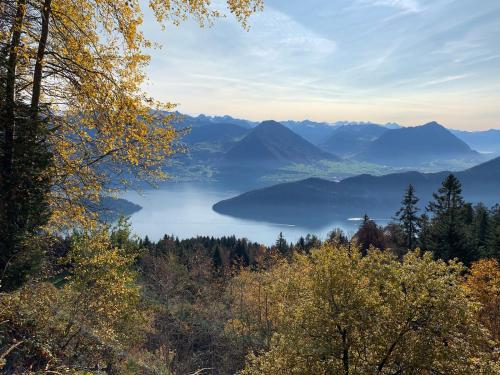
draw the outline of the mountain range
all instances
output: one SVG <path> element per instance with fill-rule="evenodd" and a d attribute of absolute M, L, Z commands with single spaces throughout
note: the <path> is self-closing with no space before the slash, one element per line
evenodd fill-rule
<path fill-rule="evenodd" d="M 194 117 L 180 115 L 174 125 L 178 129 L 187 132 L 178 141 L 188 152 L 174 156 L 166 172 L 176 177 L 176 181 L 207 181 L 227 184 L 238 180 L 240 186 L 249 189 L 276 183 L 311 177 L 321 177 L 329 179 L 340 179 L 362 173 L 380 174 L 405 170 L 416 170 L 424 172 L 431 172 L 448 169 L 458 170 L 473 166 L 495 155 L 480 155 L 459 137 L 479 138 L 483 144 L 500 144 L 494 132 L 452 132 L 437 123 L 432 123 L 407 129 L 393 123 L 382 125 L 365 122 L 360 123 L 344 121 L 333 123 L 325 123 L 310 121 L 285 121 L 281 123 L 269 121 L 259 124 L 251 121 L 224 116 L 209 116 L 201 115 Z"/>
<path fill-rule="evenodd" d="M 316 122 L 309 120 L 299 121 L 295 121 L 287 120 L 285 121 L 280 121 L 280 123 L 311 143 L 318 145 L 323 141 L 331 136 L 335 130 L 340 126 L 336 124 L 331 124 L 323 122 Z"/>
<path fill-rule="evenodd" d="M 320 147 L 325 150 L 336 154 L 343 157 L 351 157 L 363 151 L 373 142 L 389 129 L 380 125 L 369 123 L 370 124 L 348 125 L 344 125 L 337 128 L 332 132 L 328 138 L 320 143 Z"/>
<path fill-rule="evenodd" d="M 219 143 L 223 144 L 238 140 L 244 137 L 248 132 L 250 130 L 241 126 L 229 123 L 211 122 L 208 124 L 200 124 L 198 123 L 191 126 L 190 130 L 182 140 L 188 144 L 205 143 Z"/>
<path fill-rule="evenodd" d="M 500 130 L 496 129 L 492 129 L 485 131 L 467 131 L 451 130 L 451 132 L 474 149 L 480 152 L 489 153 L 500 154 Z"/>
<path fill-rule="evenodd" d="M 341 159 L 322 150 L 281 124 L 275 121 L 264 121 L 252 130 L 242 139 L 238 142 L 226 153 L 222 159 L 222 164 L 237 165 L 278 166 L 293 163 L 313 162 L 321 160 L 339 160 Z"/>
<path fill-rule="evenodd" d="M 413 172 L 402 172 L 382 176 L 360 175 L 337 182 L 316 178 L 311 178 L 295 182 L 279 184 L 269 187 L 251 191 L 217 203 L 212 207 L 218 213 L 250 219 L 292 224 L 321 225 L 329 220 L 342 217 L 361 216 L 366 213 L 372 216 L 391 217 L 399 206 L 405 189 L 410 183 L 415 187 L 417 195 L 421 198 L 420 203 L 421 209 L 432 197 L 432 192 L 437 191 L 441 183 L 450 172 L 427 173 Z M 482 202 L 488 205 L 496 204 L 500 199 L 500 157 L 471 168 L 454 174 L 462 181 L 464 197 L 471 202 Z"/>

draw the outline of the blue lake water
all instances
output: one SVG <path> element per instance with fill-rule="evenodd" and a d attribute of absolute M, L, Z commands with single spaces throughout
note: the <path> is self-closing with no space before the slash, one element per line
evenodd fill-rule
<path fill-rule="evenodd" d="M 288 241 L 295 241 L 309 233 L 317 235 L 321 239 L 325 239 L 328 233 L 334 228 L 341 228 L 349 235 L 355 234 L 360 221 L 347 218 L 330 222 L 319 228 L 308 228 L 304 226 L 295 226 L 285 222 L 279 223 L 260 222 L 236 218 L 219 214 L 212 210 L 212 205 L 220 200 L 229 198 L 239 194 L 235 191 L 223 190 L 209 186 L 171 184 L 156 190 L 147 190 L 139 193 L 131 191 L 123 193 L 122 197 L 143 207 L 142 210 L 132 215 L 130 219 L 133 232 L 142 237 L 146 235 L 152 240 L 158 240 L 166 234 L 172 234 L 182 239 L 202 235 L 217 237 L 234 235 L 267 245 L 273 244 L 281 231 Z"/>

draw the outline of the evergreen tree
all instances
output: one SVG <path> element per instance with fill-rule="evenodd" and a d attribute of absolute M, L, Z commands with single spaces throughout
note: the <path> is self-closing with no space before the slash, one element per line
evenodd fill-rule
<path fill-rule="evenodd" d="M 443 182 L 437 193 L 433 193 L 434 201 L 429 204 L 428 209 L 432 214 L 430 237 L 430 250 L 432 250 L 437 258 L 448 260 L 455 257 L 468 264 L 473 258 L 467 246 L 467 229 L 465 224 L 466 218 L 466 207 L 462 195 L 462 190 L 460 181 L 451 173 Z"/>
<path fill-rule="evenodd" d="M 426 251 L 430 249 L 431 247 L 431 222 L 429 216 L 425 213 L 423 213 L 420 217 L 419 219 L 420 231 L 418 239 L 418 245 L 422 250 Z"/>
<path fill-rule="evenodd" d="M 306 242 L 303 236 L 301 236 L 297 242 L 296 245 L 297 249 L 304 252 L 306 251 Z"/>
<path fill-rule="evenodd" d="M 15 112 L 15 133 L 10 143 L 6 141 L 4 135 L 8 130 L 3 125 L 3 120 L 0 126 L 0 157 L 3 161 L 0 176 L 0 281 L 2 289 L 11 289 L 21 285 L 29 273 L 35 273 L 42 259 L 42 254 L 37 250 L 40 246 L 33 242 L 35 237 L 40 231 L 40 227 L 47 223 L 50 213 L 47 199 L 50 188 L 49 168 L 51 164 L 51 155 L 46 142 L 47 131 L 47 125 L 45 121 L 34 119 L 30 117 L 29 109 L 21 105 L 16 105 Z"/>
<path fill-rule="evenodd" d="M 487 249 L 484 255 L 485 257 L 494 258 L 500 262 L 500 206 L 496 205 L 492 210 L 492 214 L 490 222 L 490 226 L 487 241 Z"/>
<path fill-rule="evenodd" d="M 396 214 L 396 218 L 399 222 L 403 230 L 405 245 L 408 249 L 413 250 L 416 246 L 418 233 L 420 228 L 417 214 L 419 210 L 417 206 L 419 199 L 415 195 L 415 188 L 410 184 L 406 190 L 404 198 L 402 202 L 402 206 Z"/>
<path fill-rule="evenodd" d="M 221 268 L 223 265 L 223 261 L 221 255 L 221 250 L 219 246 L 217 245 L 214 250 L 212 257 L 212 262 L 213 260 L 214 265 L 217 269 Z"/>
<path fill-rule="evenodd" d="M 346 245 L 349 243 L 349 239 L 345 233 L 344 233 L 341 229 L 337 228 L 333 230 L 328 234 L 328 242 L 339 245 Z"/>
<path fill-rule="evenodd" d="M 359 245 L 362 252 L 366 254 L 366 250 L 371 246 L 375 246 L 373 247 L 380 249 L 385 249 L 385 238 L 383 230 L 372 220 L 365 213 L 363 223 L 357 232 L 354 237 L 356 241 Z"/>
<path fill-rule="evenodd" d="M 488 239 L 490 232 L 490 214 L 488 209 L 484 205 L 480 203 L 474 208 L 473 213 L 473 218 L 471 228 L 471 246 L 477 253 L 481 257 L 487 257 Z"/>
<path fill-rule="evenodd" d="M 289 249 L 289 247 L 284 237 L 282 232 L 281 231 L 275 243 L 275 246 L 279 253 L 283 254 L 287 254 Z"/>

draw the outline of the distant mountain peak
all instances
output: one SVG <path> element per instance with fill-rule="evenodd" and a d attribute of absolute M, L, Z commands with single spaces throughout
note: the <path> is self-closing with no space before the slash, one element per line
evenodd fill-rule
<path fill-rule="evenodd" d="M 467 144 L 458 138 L 447 129 L 435 121 L 423 125 L 412 127 L 388 130 L 368 146 L 366 150 L 356 156 L 357 159 L 370 162 L 396 166 L 414 165 L 431 162 L 436 159 L 440 160 L 465 159 L 478 158 L 479 154 L 471 149 Z"/>
<path fill-rule="evenodd" d="M 276 121 L 272 120 L 264 120 L 266 121 L 262 121 L 256 128 L 256 129 L 260 128 L 269 127 L 281 127 L 285 128 L 283 125 Z"/>
<path fill-rule="evenodd" d="M 424 127 L 437 127 L 441 128 L 446 129 L 444 126 L 435 121 L 432 121 L 430 122 L 420 126 L 416 126 L 418 127 L 416 128 L 421 127 L 419 128 Z"/>
<path fill-rule="evenodd" d="M 262 122 L 257 126 L 244 138 L 233 146 L 226 154 L 224 158 L 224 163 L 242 163 L 246 164 L 259 163 L 273 163 L 277 164 L 304 163 L 322 159 L 338 160 L 339 158 L 320 149 L 280 123 L 273 120 L 268 120 Z"/>

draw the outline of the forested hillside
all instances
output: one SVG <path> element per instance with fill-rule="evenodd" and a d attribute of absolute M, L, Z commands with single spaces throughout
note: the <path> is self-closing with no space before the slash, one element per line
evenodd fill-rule
<path fill-rule="evenodd" d="M 387 215 L 387 211 L 398 204 L 400 192 L 411 183 L 417 190 L 424 202 L 430 200 L 433 193 L 450 172 L 429 173 L 411 172 L 404 172 L 376 176 L 365 174 L 344 179 L 338 182 L 315 178 L 274 185 L 262 189 L 252 190 L 234 197 L 221 201 L 214 205 L 214 209 L 218 212 L 239 217 L 283 223 L 302 223 L 307 220 L 311 225 L 324 223 L 333 217 L 358 217 L 366 212 L 375 217 Z M 454 174 L 464 184 L 463 191 L 466 198 L 474 203 L 483 202 L 489 205 L 495 204 L 499 201 L 500 167 L 500 157 L 471 168 Z"/>

